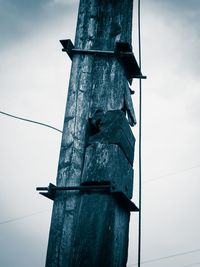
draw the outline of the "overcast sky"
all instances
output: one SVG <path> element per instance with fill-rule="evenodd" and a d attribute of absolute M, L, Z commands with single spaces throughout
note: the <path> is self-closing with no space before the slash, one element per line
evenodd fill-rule
<path fill-rule="evenodd" d="M 197 252 L 142 264 L 148 267 L 171 267 L 200 266 L 200 234 L 199 229 L 200 221 L 199 206 L 200 200 L 199 187 L 200 161 L 199 157 L 200 145 L 199 139 L 200 133 L 199 121 L 200 111 L 200 80 L 199 76 L 200 64 L 199 56 L 200 38 L 200 0 L 141 0 L 142 14 L 142 29 L 143 73 L 149 77 L 143 83 L 143 201 L 142 261 L 146 261 L 199 249 Z M 78 0 L 52 0 L 34 1 L 0 0 L 0 110 L 23 117 L 47 123 L 62 129 L 71 61 L 61 51 L 60 39 L 74 38 L 78 6 Z M 35 186 L 45 186 L 50 182 L 55 183 L 61 138 L 61 134 L 47 128 L 12 119 L 0 114 L 1 132 L 0 130 L 1 158 L 0 178 L 1 184 L 0 207 L 1 211 L 0 222 L 0 267 L 44 267 L 52 203 L 35 192 Z M 136 262 L 137 242 L 137 214 L 131 216 L 129 256 L 128 266 Z M 137 6 L 135 1 L 134 8 L 133 35 L 133 45 L 136 56 L 138 49 L 136 11 Z M 136 147 L 134 200 L 137 204 L 138 149 Z M 133 88 L 137 93 L 132 97 L 138 118 L 138 82 L 133 82 Z M 133 130 L 137 140 L 138 130 L 137 125 Z M 34 215 L 24 218 L 16 219 L 30 214 Z"/>

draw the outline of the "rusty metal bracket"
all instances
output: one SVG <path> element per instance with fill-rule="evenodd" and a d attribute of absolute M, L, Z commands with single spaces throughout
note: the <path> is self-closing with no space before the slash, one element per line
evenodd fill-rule
<path fill-rule="evenodd" d="M 64 187 L 60 186 L 56 186 L 51 183 L 50 183 L 48 187 L 37 187 L 36 190 L 42 195 L 52 200 L 56 199 L 55 198 L 56 191 L 79 191 L 83 193 L 102 192 L 108 193 L 113 195 L 116 199 L 118 203 L 126 209 L 130 211 L 136 212 L 139 211 L 139 210 L 135 204 L 122 192 L 117 189 L 116 189 L 115 185 L 113 185 L 108 181 L 94 182 L 90 182 L 88 181 L 83 183 L 79 186 L 70 186 Z M 47 192 L 42 192 L 45 191 Z"/>
<path fill-rule="evenodd" d="M 73 59 L 73 55 L 76 54 L 87 54 L 87 55 L 91 54 L 97 56 L 109 56 L 116 57 L 120 63 L 123 67 L 124 68 L 127 80 L 131 83 L 133 78 L 142 79 L 146 79 L 146 76 L 142 75 L 140 68 L 138 64 L 132 51 L 132 48 L 130 44 L 126 42 L 116 42 L 114 51 L 110 51 L 94 50 L 79 49 L 75 48 L 71 40 L 69 39 L 65 39 L 67 40 L 60 40 L 61 43 L 63 47 L 62 51 L 67 52 L 67 53 L 71 60 Z"/>

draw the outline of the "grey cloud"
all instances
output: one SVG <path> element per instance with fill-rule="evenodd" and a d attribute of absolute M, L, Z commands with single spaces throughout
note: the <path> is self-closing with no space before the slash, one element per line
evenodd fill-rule
<path fill-rule="evenodd" d="M 191 10 L 195 8 L 195 9 L 200 6 L 200 4 L 199 0 L 170 0 L 166 1 L 160 0 L 152 0 L 150 1 L 149 2 L 149 3 L 153 3 L 160 6 L 167 7 L 171 7 L 181 10 Z"/>
<path fill-rule="evenodd" d="M 149 41 L 154 43 L 156 46 L 160 41 L 164 47 L 160 46 L 160 48 L 164 56 L 166 54 L 164 50 L 167 47 L 171 47 L 171 54 L 167 57 L 172 56 L 171 62 L 171 66 L 172 70 L 176 65 L 176 71 L 180 73 L 181 72 L 182 77 L 187 78 L 190 76 L 194 78 L 198 75 L 200 66 L 200 62 L 196 59 L 199 57 L 200 35 L 200 30 L 199 26 L 200 22 L 200 1 L 196 0 L 170 0 L 166 1 L 160 0 L 149 0 L 151 1 L 144 2 L 142 8 L 144 31 L 145 33 L 150 32 L 149 37 Z M 153 20 L 158 22 L 155 28 L 150 28 L 147 23 L 149 19 Z M 158 27 L 164 31 L 156 32 Z M 166 29 L 170 34 L 170 36 L 167 36 Z M 151 18 L 146 15 L 151 13 Z M 174 44 L 174 50 L 172 49 Z M 147 26 L 145 27 L 145 22 Z"/>
<path fill-rule="evenodd" d="M 160 0 L 152 0 L 148 2 L 148 7 L 153 6 L 150 8 L 155 9 L 159 9 L 159 13 L 164 16 L 167 12 L 167 17 L 169 25 L 177 22 L 178 21 L 185 24 L 186 28 L 187 27 L 191 24 L 193 28 L 194 26 L 198 32 L 199 31 L 200 13 L 200 1 L 198 0 L 170 0 L 166 1 Z"/>
<path fill-rule="evenodd" d="M 58 19 L 62 16 L 67 15 L 67 11 L 73 9 L 77 2 L 77 1 L 46 0 L 40 1 L 41 0 L 31 1 L 20 0 L 22 1 L 8 0 L 9 1 L 1 0 L 0 19 L 0 29 L 1 49 L 6 48 L 4 47 L 15 45 L 15 43 L 29 36 L 33 32 L 38 31 L 38 27 L 40 27 L 45 23 L 52 23 Z"/>

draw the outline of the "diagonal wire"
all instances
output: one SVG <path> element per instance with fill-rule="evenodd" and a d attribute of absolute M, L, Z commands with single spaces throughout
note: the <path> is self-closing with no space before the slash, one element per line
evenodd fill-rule
<path fill-rule="evenodd" d="M 189 171 L 193 169 L 199 168 L 200 166 L 200 164 L 193 166 L 188 168 L 182 169 L 178 171 L 176 171 L 163 175 L 147 180 L 144 181 L 144 183 L 147 183 L 162 179 L 166 177 L 176 175 L 183 172 Z"/>
<path fill-rule="evenodd" d="M 200 262 L 197 262 L 197 263 L 181 266 L 184 267 L 188 267 L 195 266 L 199 265 L 200 267 Z"/>
<path fill-rule="evenodd" d="M 59 132 L 61 133 L 63 132 L 59 129 L 50 125 L 40 122 L 24 118 L 13 115 L 2 111 L 0 111 L 0 114 L 2 114 L 16 119 L 24 121 L 31 123 L 37 124 L 42 126 L 50 128 Z"/>
<path fill-rule="evenodd" d="M 1 225 L 13 222 L 24 219 L 37 215 L 45 212 L 49 211 L 49 209 L 45 209 L 47 210 L 44 210 L 37 212 L 29 214 L 19 217 L 13 218 L 8 220 L 2 221 L 0 221 L 0 225 Z"/>
<path fill-rule="evenodd" d="M 183 252 L 170 255 L 158 258 L 156 258 L 144 261 L 141 262 L 141 265 L 154 262 L 165 260 L 171 258 L 177 257 L 190 254 L 200 252 L 200 249 L 194 249 L 196 250 L 191 250 Z M 132 264 L 131 264 L 126 267 L 132 266 L 136 266 L 138 264 L 136 263 Z"/>
<path fill-rule="evenodd" d="M 144 183 L 146 183 L 159 179 L 165 178 L 165 177 L 177 174 L 180 172 L 188 171 L 195 168 L 199 168 L 200 166 L 200 165 L 197 165 L 186 169 L 184 169 L 180 171 L 175 172 L 165 175 L 158 177 L 159 178 L 152 179 L 148 181 L 144 181 Z M 20 220 L 27 217 L 33 216 L 46 211 L 46 210 L 42 211 L 41 211 L 31 214 L 20 217 L 15 218 L 5 221 L 0 222 L 0 224 L 3 224 L 18 220 Z"/>

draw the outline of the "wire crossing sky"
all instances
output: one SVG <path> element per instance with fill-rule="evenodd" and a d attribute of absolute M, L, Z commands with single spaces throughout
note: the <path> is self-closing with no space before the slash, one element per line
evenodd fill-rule
<path fill-rule="evenodd" d="M 152 259 L 144 261 L 141 262 L 141 266 L 142 265 L 149 263 L 156 262 L 164 260 L 171 258 L 177 257 L 190 254 L 200 252 L 200 249 L 196 249 L 194 250 L 187 251 L 179 253 L 178 253 L 171 255 L 163 257 Z M 130 266 L 135 266 L 138 264 L 129 264 L 131 265 L 127 265 Z"/>
<path fill-rule="evenodd" d="M 1 111 L 0 110 L 0 114 L 2 114 L 16 119 L 24 121 L 31 123 L 37 124 L 42 126 L 47 127 L 51 129 L 55 130 L 61 133 L 62 133 L 62 131 L 50 125 L 40 122 L 28 119 L 27 119 L 14 115 Z"/>
<path fill-rule="evenodd" d="M 200 196 L 199 192 L 200 184 L 199 152 L 200 148 L 199 138 L 200 134 L 199 116 L 200 112 L 200 81 L 199 74 L 200 64 L 199 59 L 200 36 L 199 32 L 200 16 L 200 2 L 196 0 L 167 1 L 159 0 L 150 0 L 141 2 L 141 29 L 143 72 L 149 78 L 143 82 L 143 126 L 142 130 L 143 170 L 143 195 L 142 204 L 143 210 L 142 261 L 160 258 L 159 255 L 173 255 L 177 252 L 186 252 L 190 248 L 199 248 L 199 229 L 200 221 L 199 208 Z M 27 1 L 1 0 L 0 23 L 1 41 L 0 58 L 0 108 L 11 114 L 22 114 L 26 118 L 38 118 L 42 122 L 54 122 L 57 130 L 61 131 L 63 124 L 71 62 L 62 52 L 59 40 L 70 38 L 73 42 L 78 10 L 78 0 L 61 0 Z M 16 218 L 16 222 L 0 224 L 1 248 L 0 266 L 11 267 L 43 267 L 46 253 L 50 215 L 46 212 L 21 219 L 21 214 L 28 215 L 47 209 L 51 210 L 52 203 L 38 195 L 34 188 L 41 185 L 47 185 L 50 181 L 55 184 L 61 139 L 61 134 L 52 135 L 52 131 L 47 131 L 42 127 L 29 127 L 28 122 L 21 123 L 16 119 L 7 119 L 0 115 L 1 166 L 0 170 L 1 184 L 1 223 Z M 200 259 L 200 252 L 195 252 L 146 264 L 143 266 L 154 267 L 175 267 L 198 266 Z M 136 217 L 132 214 L 130 224 L 130 237 L 128 265 L 135 263 L 137 258 Z M 138 56 L 137 29 L 137 1 L 134 1 L 133 28 L 132 42 L 134 54 Z M 132 88 L 135 92 L 132 99 L 138 120 L 138 106 L 139 94 L 137 84 L 133 81 Z M 138 158 L 135 152 L 135 183 L 138 177 Z M 138 125 L 133 130 L 138 143 Z M 133 200 L 137 203 L 138 197 L 135 190 Z"/>
<path fill-rule="evenodd" d="M 33 213 L 18 217 L 4 221 L 1 221 L 0 224 L 1 225 L 5 224 L 10 223 L 21 220 L 34 216 L 45 212 L 50 211 L 49 208 L 48 210 L 44 210 Z"/>

